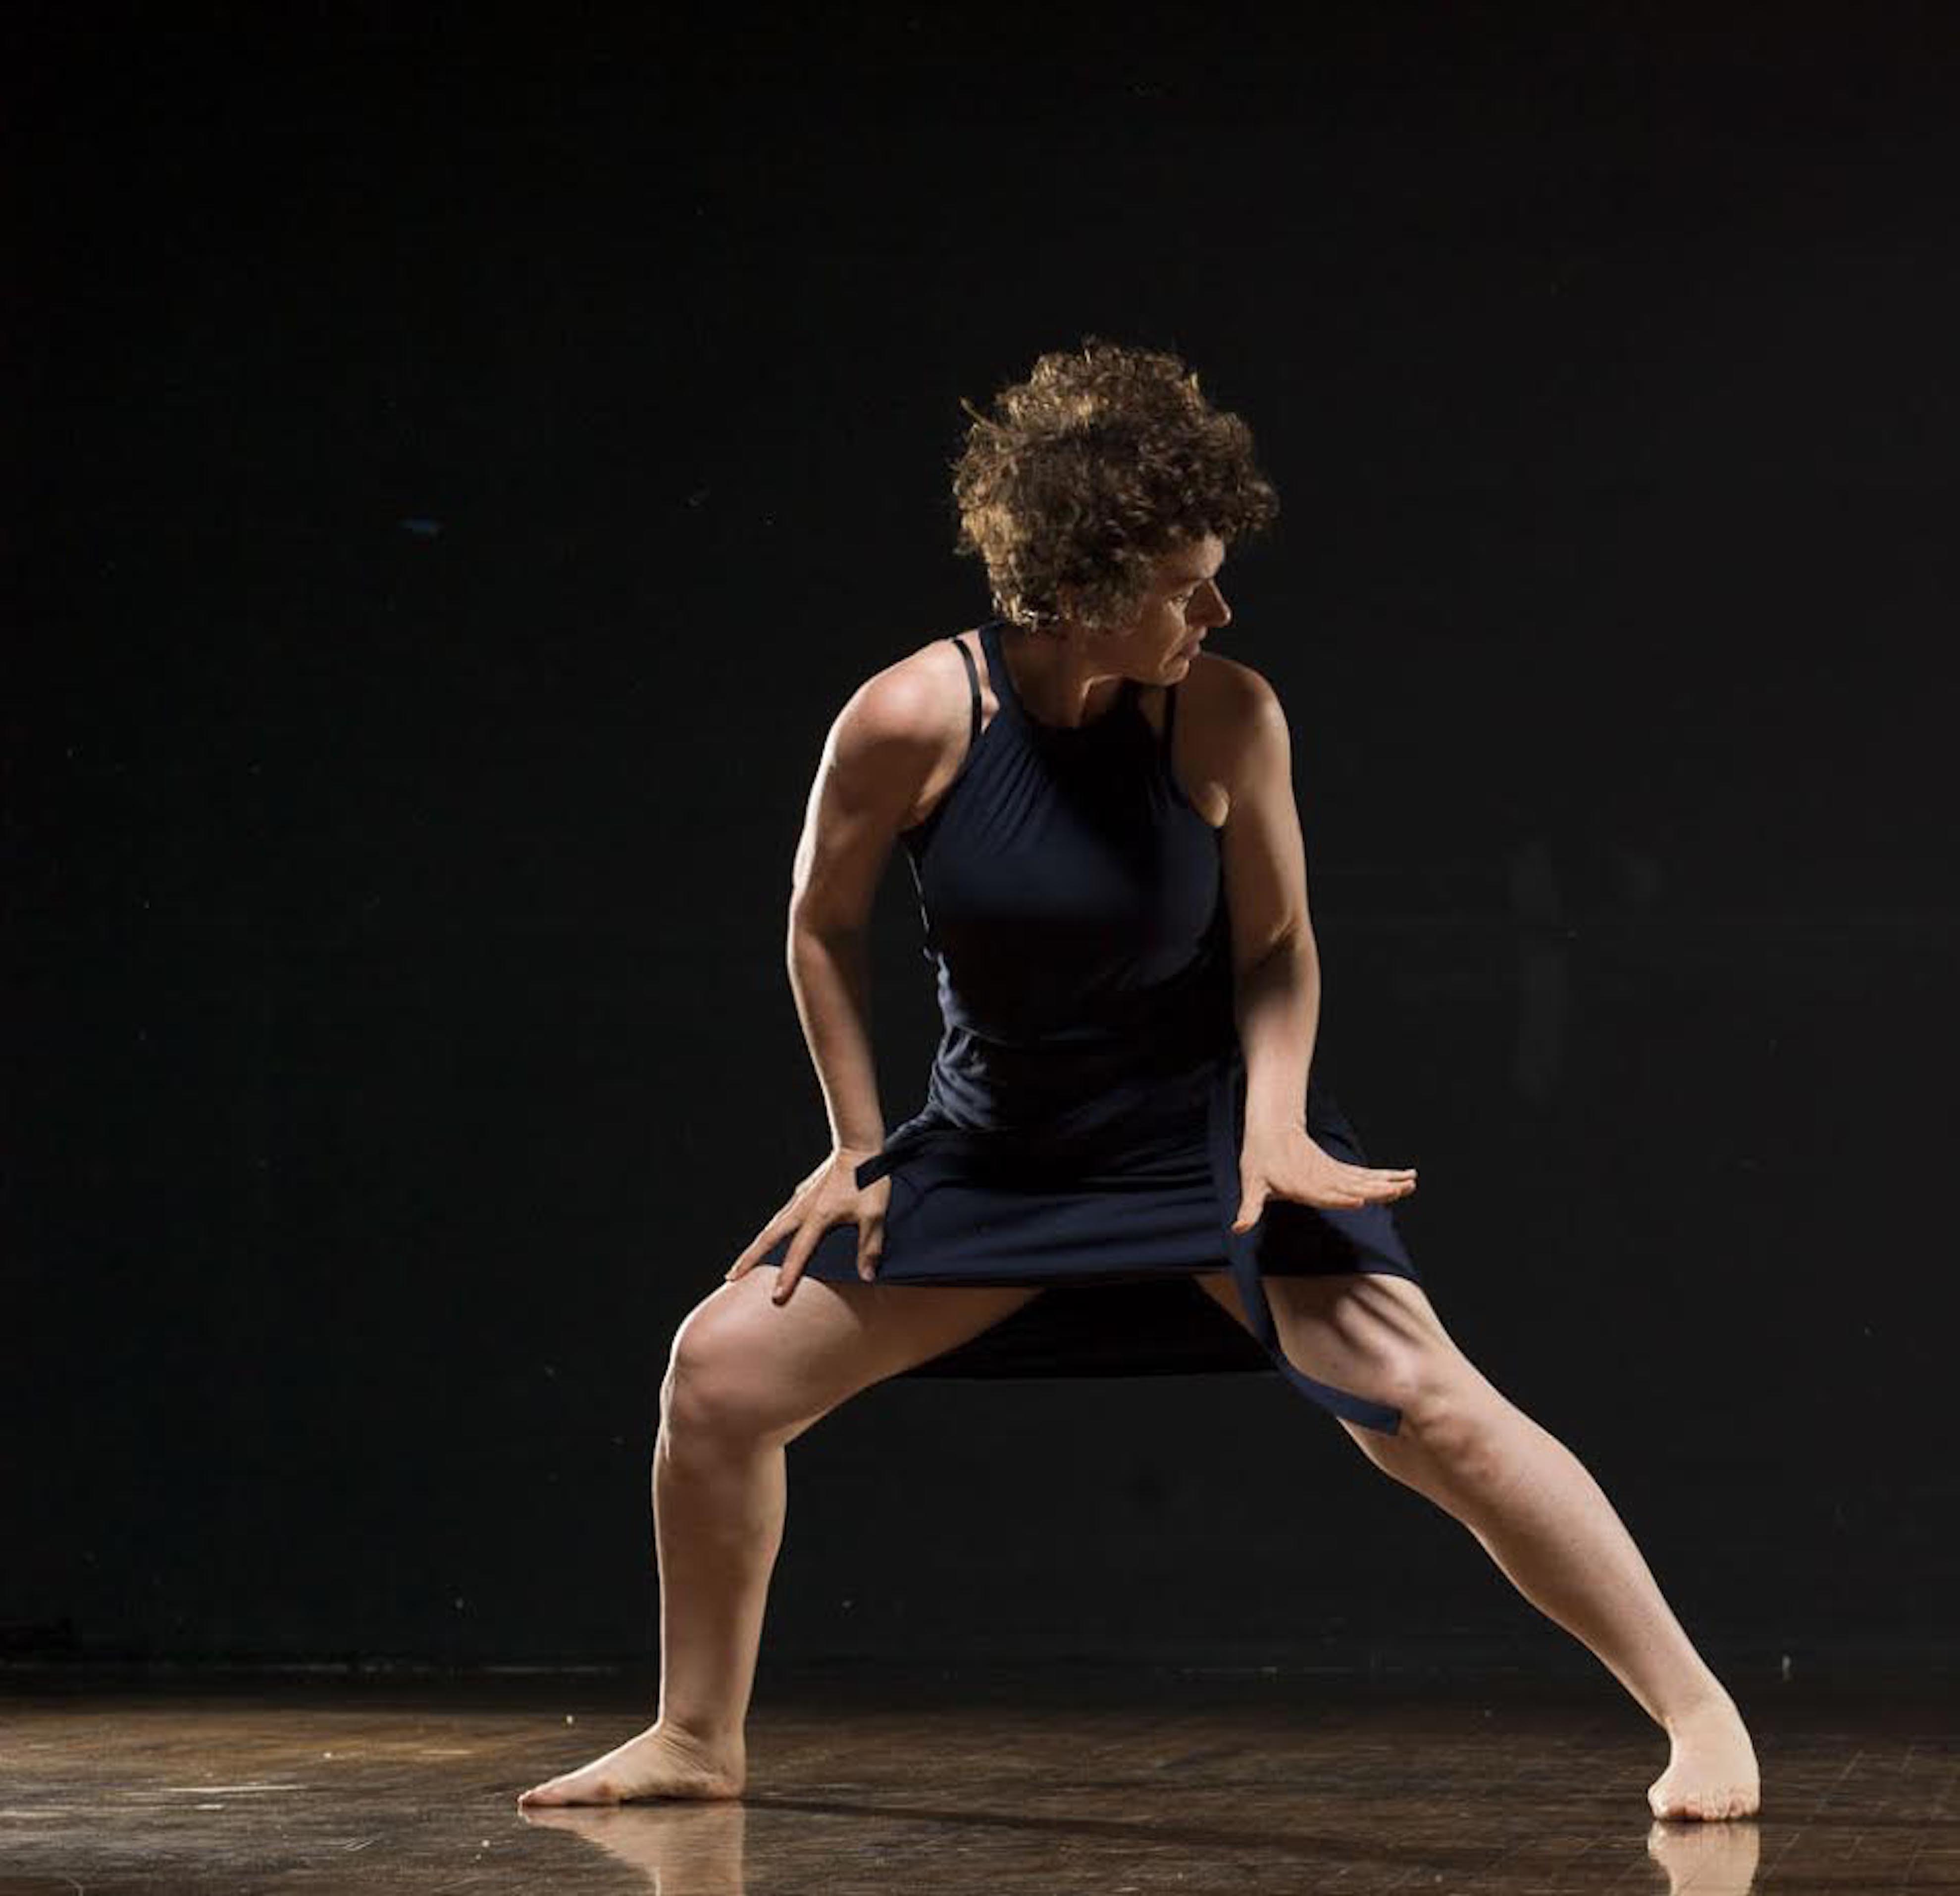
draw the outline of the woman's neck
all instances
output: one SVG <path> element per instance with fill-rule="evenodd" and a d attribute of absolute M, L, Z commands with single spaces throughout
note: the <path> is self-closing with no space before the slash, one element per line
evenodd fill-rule
<path fill-rule="evenodd" d="M 1123 691 L 1127 675 L 1094 663 L 1092 646 L 1086 638 L 1071 631 L 1055 634 L 1034 632 L 1008 624 L 1003 627 L 1001 648 L 1008 658 L 1016 690 L 1028 714 L 1044 725 L 1077 729 L 1095 722 L 1113 710 Z"/>

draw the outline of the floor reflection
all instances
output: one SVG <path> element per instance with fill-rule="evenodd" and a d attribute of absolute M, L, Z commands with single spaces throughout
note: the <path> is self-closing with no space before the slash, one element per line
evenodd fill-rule
<path fill-rule="evenodd" d="M 1719 1822 L 1654 1821 L 1647 1837 L 1647 1853 L 1669 1877 L 1668 1896 L 1750 1896 L 1754 1890 L 1761 1844 L 1758 1821 L 1752 1819 Z"/>
<path fill-rule="evenodd" d="M 568 1831 L 640 1874 L 657 1896 L 747 1896 L 743 1869 L 746 1811 L 740 1802 L 656 1803 L 612 1807 L 544 1809 L 524 1815 L 529 1828 Z M 1667 1879 L 1667 1896 L 1753 1896 L 1761 1851 L 1761 1831 L 1757 1821 L 1716 1823 L 1654 1821 L 1646 1837 L 1647 1854 Z"/>
<path fill-rule="evenodd" d="M 568 1831 L 641 1873 L 658 1896 L 746 1896 L 743 1866 L 746 1811 L 739 1801 L 717 1800 L 702 1802 L 655 1802 L 609 1807 L 548 1807 L 520 1813 L 527 1828 Z"/>

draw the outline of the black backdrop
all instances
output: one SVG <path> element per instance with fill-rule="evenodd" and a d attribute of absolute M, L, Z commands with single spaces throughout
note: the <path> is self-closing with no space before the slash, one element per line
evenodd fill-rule
<path fill-rule="evenodd" d="M 1278 532 L 1234 553 L 1225 649 L 1265 671 L 1288 704 L 1326 991 L 1319 1060 L 1379 1162 L 1422 1169 L 1401 1219 L 1446 1322 L 1489 1375 L 1589 1462 L 1711 1654 L 1823 1656 L 1860 1640 L 1946 1641 L 1959 1573 L 1948 1358 L 1955 1295 L 1945 1226 L 1955 913 L 1943 661 L 1955 620 L 1956 30 L 1943 8 L 1312 8 L 1265 41 L 1195 8 L 1062 29 L 1033 14 L 762 27 L 735 12 L 627 34 L 562 18 L 494 43 L 457 10 L 358 8 L 196 26 L 11 27 L 19 440 L 7 730 L 7 1538 L 0 1627 L 14 1653 L 514 1661 L 648 1656 L 654 1621 L 646 1479 L 656 1390 L 673 1327 L 822 1148 L 826 1129 L 781 963 L 790 854 L 825 728 L 862 676 L 986 607 L 945 497 L 959 406 L 1088 332 L 1178 348 L 1254 426 L 1284 503 Z M 1360 1662 L 1451 1642 L 1571 1656 L 1458 1528 L 1371 1470 L 1332 1422 L 1268 1377 L 884 1385 L 797 1443 L 770 1654 L 1081 1653 Z M 879 913 L 877 1038 L 890 1121 L 916 1109 L 937 1026 L 908 883 L 896 858 Z"/>

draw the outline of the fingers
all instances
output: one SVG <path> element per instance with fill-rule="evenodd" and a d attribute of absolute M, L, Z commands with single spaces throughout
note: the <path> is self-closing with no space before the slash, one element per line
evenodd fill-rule
<path fill-rule="evenodd" d="M 832 1226 L 814 1218 L 807 1219 L 798 1230 L 781 1262 L 778 1282 L 772 1291 L 772 1302 L 781 1306 L 791 1295 L 819 1240 Z M 883 1220 L 873 1217 L 861 1223 L 857 1269 L 861 1279 L 870 1280 L 883 1250 Z"/>
<path fill-rule="evenodd" d="M 1250 1228 L 1264 1213 L 1267 1195 L 1264 1190 L 1255 1185 L 1242 1184 L 1241 1205 L 1230 1228 L 1235 1232 L 1242 1232 Z"/>
<path fill-rule="evenodd" d="M 1416 1188 L 1416 1173 L 1413 1169 L 1379 1169 L 1348 1166 L 1344 1168 L 1344 1182 L 1357 1204 L 1390 1201 L 1410 1195 Z"/>
<path fill-rule="evenodd" d="M 754 1266 L 758 1258 L 775 1242 L 785 1227 L 780 1214 L 778 1217 L 772 1219 L 742 1251 L 724 1274 L 724 1281 L 733 1281 L 746 1274 Z"/>
<path fill-rule="evenodd" d="M 858 1271 L 861 1279 L 868 1281 L 873 1277 L 882 1256 L 883 1242 L 883 1219 L 873 1216 L 860 1221 L 860 1236 L 857 1261 Z"/>
<path fill-rule="evenodd" d="M 1372 1204 L 1390 1202 L 1411 1195 L 1416 1188 L 1416 1172 L 1412 1169 L 1381 1169 L 1363 1167 L 1340 1163 L 1332 1181 L 1329 1204 L 1337 1208 L 1359 1209 Z"/>
<path fill-rule="evenodd" d="M 803 1274 L 808 1259 L 826 1231 L 831 1228 L 812 1220 L 805 1222 L 784 1258 L 778 1282 L 772 1293 L 772 1301 L 780 1306 L 788 1300 Z M 867 1282 L 873 1277 L 883 1250 L 883 1220 L 874 1215 L 861 1221 L 857 1261 L 858 1275 Z"/>
<path fill-rule="evenodd" d="M 807 1191 L 810 1180 L 763 1226 L 724 1274 L 724 1281 L 733 1281 L 746 1274 L 766 1252 L 787 1236 L 791 1239 L 772 1290 L 772 1301 L 780 1306 L 791 1295 L 819 1240 L 834 1226 L 850 1219 L 855 1206 L 846 1209 L 835 1201 L 822 1203 Z M 874 1276 L 882 1258 L 885 1226 L 884 1208 L 889 1196 L 889 1182 L 880 1179 L 864 1191 L 872 1207 L 854 1219 L 858 1225 L 857 1270 L 861 1279 L 868 1281 Z"/>
<path fill-rule="evenodd" d="M 752 1268 L 760 1257 L 796 1226 L 797 1201 L 802 1191 L 800 1186 L 798 1193 L 784 1202 L 743 1249 L 724 1275 L 724 1280 L 735 1280 Z"/>
<path fill-rule="evenodd" d="M 785 1253 L 772 1296 L 772 1301 L 779 1306 L 787 1301 L 800 1280 L 809 1258 L 832 1221 L 826 1222 L 821 1216 L 807 1216 Z"/>

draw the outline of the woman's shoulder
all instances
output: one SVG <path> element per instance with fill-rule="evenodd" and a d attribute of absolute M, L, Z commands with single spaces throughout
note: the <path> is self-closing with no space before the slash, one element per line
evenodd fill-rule
<path fill-rule="evenodd" d="M 1228 751 L 1262 724 L 1274 719 L 1284 721 L 1278 692 L 1263 673 L 1253 666 L 1224 654 L 1201 651 L 1193 658 L 1185 676 L 1177 686 L 1179 729 L 1190 727 Z"/>
<path fill-rule="evenodd" d="M 1200 651 L 1193 660 L 1181 689 L 1180 704 L 1200 698 L 1223 711 L 1235 709 L 1242 713 L 1255 711 L 1277 700 L 1277 692 L 1264 674 L 1252 666 L 1224 654 Z"/>
<path fill-rule="evenodd" d="M 895 740 L 928 740 L 965 733 L 969 720 L 971 692 L 968 670 L 952 645 L 956 637 L 974 657 L 978 676 L 984 682 L 987 674 L 975 633 L 969 630 L 956 635 L 938 635 L 926 640 L 870 675 L 854 689 L 841 714 L 867 733 Z"/>
<path fill-rule="evenodd" d="M 955 636 L 972 657 L 983 701 L 991 699 L 987 663 L 975 630 L 928 638 L 865 679 L 838 718 L 835 740 L 839 752 L 853 754 L 886 781 L 905 787 L 908 802 L 899 828 L 910 828 L 923 820 L 956 772 L 968 749 L 972 717 L 972 682 L 959 653 L 953 649 Z"/>
<path fill-rule="evenodd" d="M 835 717 L 826 749 L 834 763 L 866 786 L 877 785 L 880 795 L 900 794 L 915 809 L 964 752 L 970 722 L 970 690 L 966 670 L 947 635 L 927 640 L 867 676 L 854 689 Z M 972 648 L 975 636 L 970 632 L 959 635 Z"/>
<path fill-rule="evenodd" d="M 1216 829 L 1226 822 L 1244 760 L 1269 744 L 1273 719 L 1284 722 L 1277 695 L 1269 682 L 1254 667 L 1222 654 L 1200 651 L 1176 687 L 1178 707 L 1173 760 L 1188 800 Z"/>

